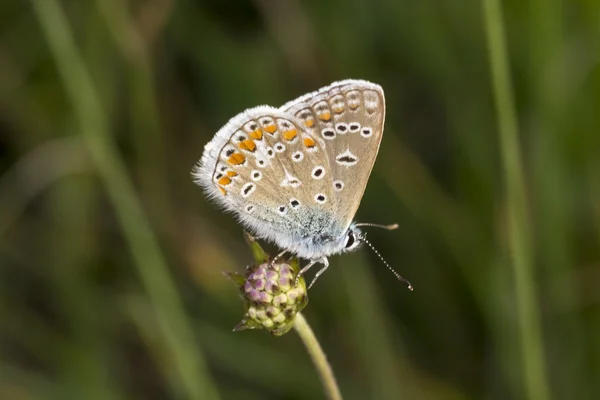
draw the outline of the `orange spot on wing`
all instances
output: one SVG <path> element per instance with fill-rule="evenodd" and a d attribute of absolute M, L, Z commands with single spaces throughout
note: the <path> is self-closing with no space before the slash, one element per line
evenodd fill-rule
<path fill-rule="evenodd" d="M 303 139 L 303 142 L 306 147 L 311 148 L 315 146 L 315 141 L 311 138 L 307 137 Z"/>
<path fill-rule="evenodd" d="M 233 165 L 239 165 L 244 163 L 245 161 L 245 156 L 241 153 L 234 153 L 229 157 L 228 162 Z"/>
<path fill-rule="evenodd" d="M 276 126 L 273 124 L 264 127 L 264 130 L 269 133 L 272 134 L 277 130 Z"/>
<path fill-rule="evenodd" d="M 334 108 L 333 109 L 334 112 L 337 113 L 342 113 L 344 111 L 345 107 L 342 105 L 340 105 Z"/>
<path fill-rule="evenodd" d="M 249 133 L 249 136 L 253 139 L 258 140 L 262 140 L 263 134 L 261 129 L 259 128 L 257 128 L 257 129 Z"/>
<path fill-rule="evenodd" d="M 304 125 L 309 128 L 310 128 L 314 126 L 314 120 L 312 119 L 308 119 L 304 121 Z"/>
<path fill-rule="evenodd" d="M 227 171 L 227 175 L 230 177 L 234 177 L 238 175 L 238 173 L 234 171 Z"/>
<path fill-rule="evenodd" d="M 290 141 L 294 139 L 297 135 L 297 131 L 296 129 L 292 129 L 282 133 L 283 138 L 286 140 Z"/>
<path fill-rule="evenodd" d="M 221 185 L 227 185 L 231 183 L 231 178 L 226 176 L 224 177 L 223 177 L 218 180 L 218 184 Z"/>
<path fill-rule="evenodd" d="M 256 149 L 256 145 L 253 140 L 249 139 L 246 139 L 239 144 L 240 149 L 245 150 L 252 152 L 254 152 Z"/>
<path fill-rule="evenodd" d="M 329 112 L 325 112 L 320 115 L 319 114 L 319 119 L 323 121 L 329 121 L 331 118 L 331 113 Z"/>
<path fill-rule="evenodd" d="M 223 188 L 222 187 L 218 187 L 223 195 L 227 195 L 227 191 Z"/>

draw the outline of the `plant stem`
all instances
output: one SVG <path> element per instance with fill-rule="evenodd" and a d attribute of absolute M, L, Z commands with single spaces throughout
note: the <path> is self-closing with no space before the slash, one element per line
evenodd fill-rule
<path fill-rule="evenodd" d="M 308 323 L 302 314 L 299 313 L 296 315 L 294 327 L 296 331 L 304 343 L 315 365 L 324 387 L 328 399 L 333 400 L 342 400 L 342 397 L 334 376 L 333 372 L 319 343 Z"/>
<path fill-rule="evenodd" d="M 509 64 L 506 49 L 502 10 L 498 0 L 483 0 L 484 23 L 487 30 L 488 48 L 496 107 L 502 159 L 505 177 L 507 200 L 509 247 L 515 281 L 521 344 L 521 354 L 525 379 L 526 399 L 546 400 L 550 397 L 546 378 L 544 355 L 539 309 L 536 298 L 536 290 L 534 282 L 531 243 L 531 234 L 527 206 L 527 200 L 518 134 L 517 121 L 510 81 Z"/>
<path fill-rule="evenodd" d="M 175 371 L 178 381 L 173 390 L 188 399 L 218 399 L 219 395 L 210 376 L 187 319 L 176 287 L 156 238 L 147 220 L 145 212 L 110 132 L 109 124 L 91 75 L 75 43 L 74 37 L 60 3 L 55 0 L 32 0 L 33 8 L 48 43 L 80 127 L 82 136 L 90 151 L 91 158 L 103 182 L 124 234 L 149 299 L 156 314 L 158 329 L 168 352 L 170 364 Z"/>

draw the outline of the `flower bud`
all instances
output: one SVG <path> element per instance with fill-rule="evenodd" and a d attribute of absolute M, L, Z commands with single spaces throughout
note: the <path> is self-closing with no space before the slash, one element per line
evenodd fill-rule
<path fill-rule="evenodd" d="M 296 280 L 299 270 L 298 259 L 286 260 L 271 260 L 256 241 L 250 235 L 246 234 L 246 238 L 254 253 L 256 264 L 248 267 L 245 275 L 237 273 L 225 273 L 229 278 L 237 284 L 245 301 L 246 314 L 240 323 L 235 327 L 234 331 L 249 329 L 265 329 L 277 336 L 283 335 L 293 327 L 296 314 L 304 308 L 308 301 L 306 285 L 302 275 Z"/>

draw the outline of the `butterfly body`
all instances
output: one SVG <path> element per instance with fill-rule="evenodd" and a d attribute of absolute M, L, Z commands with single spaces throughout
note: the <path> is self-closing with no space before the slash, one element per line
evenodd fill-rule
<path fill-rule="evenodd" d="M 385 101 L 382 87 L 363 80 L 346 80 L 338 82 L 292 101 L 279 108 L 260 106 L 245 111 L 230 120 L 205 147 L 202 158 L 192 173 L 194 179 L 217 204 L 237 217 L 243 226 L 255 234 L 302 258 L 313 260 L 324 259 L 331 255 L 356 249 L 360 243 L 360 231 L 352 222 L 357 210 L 378 152 L 382 136 L 385 116 Z"/>

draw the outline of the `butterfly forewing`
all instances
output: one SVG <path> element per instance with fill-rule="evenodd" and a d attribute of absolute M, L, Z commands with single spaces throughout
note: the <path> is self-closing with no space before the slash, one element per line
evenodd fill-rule
<path fill-rule="evenodd" d="M 281 110 L 294 115 L 305 128 L 325 146 L 329 161 L 327 170 L 329 183 L 333 191 L 335 199 L 335 214 L 345 228 L 349 226 L 358 208 L 376 158 L 382 137 L 385 114 L 385 103 L 383 91 L 380 86 L 369 82 L 356 80 L 348 80 L 335 83 L 284 105 Z"/>

